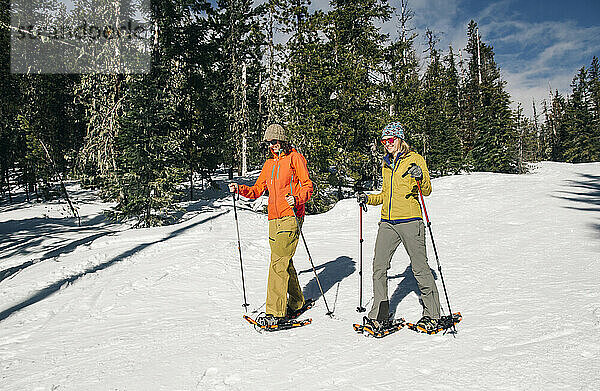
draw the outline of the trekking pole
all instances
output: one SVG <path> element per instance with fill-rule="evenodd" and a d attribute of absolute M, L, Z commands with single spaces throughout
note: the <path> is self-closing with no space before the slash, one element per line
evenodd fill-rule
<path fill-rule="evenodd" d="M 238 244 L 238 248 L 240 260 L 240 265 L 242 282 L 244 302 L 243 306 L 247 314 L 247 307 L 250 305 L 247 303 L 246 296 L 245 283 L 243 265 L 242 258 L 241 245 L 239 228 L 237 211 L 236 204 L 236 195 L 237 189 L 233 194 L 233 206 L 236 225 L 237 236 Z M 238 195 L 239 197 L 239 192 Z"/>
<path fill-rule="evenodd" d="M 362 305 L 363 278 L 363 248 L 362 225 L 362 216 L 363 208 L 366 213 L 367 208 L 365 204 L 359 204 L 359 305 L 356 310 L 360 313 L 367 311 Z"/>
<path fill-rule="evenodd" d="M 319 288 L 325 304 L 327 311 L 326 315 L 333 317 L 333 312 L 329 308 L 319 279 L 311 256 L 304 236 L 302 231 L 300 222 L 297 216 L 295 205 L 292 209 L 295 217 L 300 234 L 307 252 L 309 260 L 317 282 Z"/>
<path fill-rule="evenodd" d="M 439 259 L 432 231 L 431 225 L 426 208 L 423 195 L 421 187 L 421 181 L 417 179 L 417 184 L 423 210 L 429 231 L 433 247 L 436 260 L 446 299 L 449 313 L 450 319 L 454 333 L 456 335 L 456 330 L 453 319 L 453 314 L 450 307 L 450 304 L 444 279 L 443 277 L 442 268 Z"/>

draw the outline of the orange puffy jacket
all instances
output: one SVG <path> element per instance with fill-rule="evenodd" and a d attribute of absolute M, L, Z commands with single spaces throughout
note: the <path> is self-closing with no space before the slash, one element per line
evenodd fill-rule
<path fill-rule="evenodd" d="M 300 218 L 305 215 L 305 204 L 311 197 L 313 190 L 313 186 L 312 182 L 309 178 L 306 159 L 293 148 L 289 154 L 280 153 L 279 155 L 273 154 L 273 158 L 268 159 L 263 166 L 262 170 L 256 182 L 253 186 L 239 185 L 239 194 L 250 199 L 255 199 L 261 196 L 265 190 L 269 190 L 268 209 L 268 220 L 294 215 L 292 207 L 285 201 L 285 196 L 289 194 L 293 195 L 296 199 L 297 216 Z"/>

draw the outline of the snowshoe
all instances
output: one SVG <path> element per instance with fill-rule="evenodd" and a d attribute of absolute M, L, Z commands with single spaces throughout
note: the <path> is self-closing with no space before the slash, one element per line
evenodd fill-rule
<path fill-rule="evenodd" d="M 305 312 L 313 307 L 315 303 L 313 299 L 306 299 L 304 304 L 301 308 L 296 310 L 291 310 L 288 306 L 287 317 L 289 319 L 295 319 L 297 318 Z"/>
<path fill-rule="evenodd" d="M 438 324 L 438 320 L 430 318 L 429 316 L 423 316 L 416 324 L 416 328 L 420 331 L 426 333 L 432 332 L 433 331 L 437 329 Z"/>
<path fill-rule="evenodd" d="M 282 324 L 286 321 L 286 317 L 276 317 L 272 315 L 268 314 L 267 315 L 257 318 L 256 320 L 261 326 L 270 327 L 276 326 L 280 324 Z"/>
<path fill-rule="evenodd" d="M 260 314 L 255 320 L 244 314 L 244 319 L 254 326 L 255 330 L 263 330 L 271 332 L 274 331 L 286 330 L 299 327 L 305 326 L 311 323 L 312 319 L 297 320 L 284 317 L 281 318 L 270 315 L 264 315 Z"/>
<path fill-rule="evenodd" d="M 371 319 L 365 316 L 363 319 L 363 325 L 357 324 L 353 325 L 354 330 L 359 333 L 366 333 L 376 338 L 381 338 L 393 333 L 403 328 L 405 323 L 404 319 L 400 319 L 377 320 Z"/>
<path fill-rule="evenodd" d="M 422 318 L 416 324 L 410 323 L 406 323 L 406 327 L 414 331 L 421 333 L 431 334 L 436 334 L 443 331 L 446 332 L 457 324 L 462 320 L 462 316 L 460 312 L 452 314 L 452 317 L 448 316 L 443 316 L 437 321 L 433 320 L 426 316 Z"/>

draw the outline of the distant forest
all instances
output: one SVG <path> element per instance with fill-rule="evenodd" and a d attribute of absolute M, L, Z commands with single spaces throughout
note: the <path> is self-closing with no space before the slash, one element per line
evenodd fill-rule
<path fill-rule="evenodd" d="M 152 0 L 146 16 L 153 35 L 144 49 L 150 60 L 149 73 L 136 73 L 120 68 L 118 72 L 34 74 L 11 72 L 11 1 L 0 0 L 0 191 L 3 202 L 11 202 L 16 189 L 24 189 L 30 201 L 60 196 L 60 182 L 69 178 L 101 191 L 103 198 L 117 202 L 112 218 L 137 218 L 141 227 L 166 223 L 179 201 L 197 199 L 198 180 L 209 184 L 217 169 L 230 169 L 240 175 L 260 167 L 268 154 L 261 137 L 267 125 L 276 121 L 287 127 L 296 148 L 307 157 L 316 192 L 307 208 L 312 213 L 322 212 L 353 190 L 378 187 L 383 148 L 379 144 L 380 130 L 390 121 L 401 121 L 407 129 L 407 139 L 414 149 L 425 157 L 433 177 L 472 171 L 525 173 L 529 162 L 548 160 L 564 162 L 600 161 L 600 65 L 597 57 L 576 73 L 569 92 L 551 91 L 549 100 L 534 103 L 532 119 L 524 116 L 522 107 L 512 110 L 511 99 L 494 56 L 493 43 L 484 41 L 474 20 L 464 27 L 468 42 L 466 48 L 440 48 L 434 31 L 417 32 L 410 27 L 414 12 L 402 1 L 402 9 L 394 9 L 384 0 L 331 0 L 329 11 L 310 11 L 308 0 L 269 0 L 256 7 L 251 0 L 218 0 L 215 5 L 203 0 Z M 114 7 L 114 1 L 97 0 L 92 11 L 81 5 L 69 14 L 73 19 L 93 12 L 120 21 L 137 17 L 131 6 Z M 67 18 L 53 0 L 31 2 L 39 14 Z M 392 19 L 399 28 L 395 40 L 376 27 Z M 417 50 L 417 39 L 427 43 L 424 54 Z"/>

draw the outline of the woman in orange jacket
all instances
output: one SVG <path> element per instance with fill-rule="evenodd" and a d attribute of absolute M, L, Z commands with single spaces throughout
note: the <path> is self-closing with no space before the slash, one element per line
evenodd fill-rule
<path fill-rule="evenodd" d="M 305 212 L 305 203 L 310 199 L 313 189 L 313 185 L 309 177 L 306 159 L 290 145 L 284 128 L 277 124 L 272 124 L 266 129 L 263 140 L 269 144 L 271 156 L 265 163 L 255 184 L 251 187 L 234 183 L 229 184 L 230 191 L 251 199 L 255 199 L 261 196 L 267 189 L 269 193 L 268 206 L 269 234 L 269 242 L 271 250 L 271 259 L 267 286 L 266 315 L 262 322 L 266 325 L 273 325 L 285 320 L 287 315 L 300 309 L 305 305 L 305 301 L 292 260 L 299 238 L 299 229 L 294 213 L 294 209 L 301 225 Z"/>

